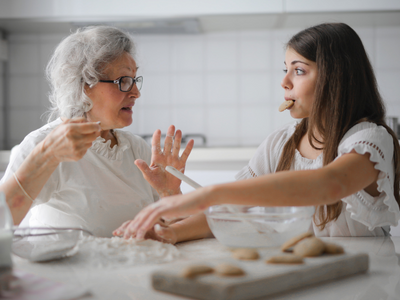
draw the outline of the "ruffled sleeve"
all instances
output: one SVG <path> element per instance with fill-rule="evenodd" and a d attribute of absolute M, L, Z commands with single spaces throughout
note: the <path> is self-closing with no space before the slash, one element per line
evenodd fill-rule
<path fill-rule="evenodd" d="M 295 129 L 298 122 L 294 122 L 289 124 L 278 130 L 274 132 L 264 140 L 262 144 L 258 148 L 248 164 L 248 165 L 238 172 L 238 174 L 234 177 L 238 180 L 246 179 L 272 173 L 276 171 L 280 156 L 284 146 L 293 133 Z"/>
<path fill-rule="evenodd" d="M 375 165 L 375 169 L 380 170 L 377 183 L 380 196 L 374 197 L 362 190 L 341 200 L 347 204 L 346 209 L 351 213 L 351 218 L 365 225 L 372 231 L 375 227 L 392 226 L 396 226 L 400 217 L 399 206 L 394 196 L 394 172 L 393 153 L 394 149 L 392 136 L 388 133 L 384 127 L 371 123 L 363 122 L 353 127 L 344 137 L 341 142 L 338 149 L 338 156 L 336 159 L 345 154 L 354 151 L 362 155 L 369 153 L 370 159 Z"/>

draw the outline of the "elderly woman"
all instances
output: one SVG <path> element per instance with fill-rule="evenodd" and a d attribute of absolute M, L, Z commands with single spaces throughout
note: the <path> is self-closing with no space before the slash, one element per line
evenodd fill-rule
<path fill-rule="evenodd" d="M 62 157 L 62 153 L 55 151 L 47 153 L 47 159 L 54 164 L 47 171 L 47 182 L 27 176 L 20 176 L 20 186 L 30 198 L 34 199 L 30 212 L 22 221 L 21 226 L 73 227 L 81 227 L 91 231 L 97 236 L 110 237 L 114 229 L 134 216 L 144 207 L 164 196 L 180 193 L 180 181 L 165 171 L 165 165 L 171 165 L 182 171 L 193 146 L 193 141 L 189 142 L 180 157 L 179 152 L 182 133 L 171 125 L 168 129 L 163 152 L 160 146 L 161 131 L 157 130 L 153 136 L 152 149 L 140 137 L 115 129 L 129 126 L 132 122 L 132 109 L 140 95 L 140 90 L 143 79 L 137 73 L 134 44 L 130 36 L 118 29 L 106 26 L 84 28 L 72 34 L 60 43 L 51 59 L 47 68 L 47 75 L 52 87 L 50 98 L 52 105 L 51 118 L 58 117 L 53 121 L 31 133 L 24 139 L 12 156 L 4 177 L 3 182 L 13 175 L 36 146 L 42 142 L 43 153 L 53 143 L 61 142 L 65 139 L 78 140 L 83 139 L 82 135 L 63 131 L 52 140 L 45 138 L 60 126 L 65 126 L 65 122 L 73 122 L 81 126 L 100 126 L 99 132 L 93 131 L 92 135 L 98 135 L 81 159 L 70 161 Z M 67 121 L 81 117 L 86 121 Z"/>

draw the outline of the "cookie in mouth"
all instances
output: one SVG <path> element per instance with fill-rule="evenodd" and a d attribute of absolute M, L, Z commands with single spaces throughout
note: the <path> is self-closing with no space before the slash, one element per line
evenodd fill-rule
<path fill-rule="evenodd" d="M 288 101 L 284 101 L 279 107 L 279 111 L 282 112 L 287 109 L 293 106 L 295 101 L 296 100 L 286 100 Z"/>

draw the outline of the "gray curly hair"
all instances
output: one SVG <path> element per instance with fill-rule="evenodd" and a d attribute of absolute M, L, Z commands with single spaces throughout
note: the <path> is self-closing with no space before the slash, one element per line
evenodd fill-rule
<path fill-rule="evenodd" d="M 125 52 L 129 53 L 135 58 L 135 48 L 134 43 L 130 35 L 117 28 L 109 26 L 92 26 L 78 29 L 75 33 L 70 35 L 59 44 L 49 62 L 46 69 L 46 76 L 50 83 L 51 87 L 49 98 L 51 105 L 48 121 L 50 121 L 58 117 L 72 118 L 84 116 L 85 113 L 91 110 L 93 104 L 91 100 L 85 93 L 85 83 L 91 87 L 97 84 L 106 67 Z"/>

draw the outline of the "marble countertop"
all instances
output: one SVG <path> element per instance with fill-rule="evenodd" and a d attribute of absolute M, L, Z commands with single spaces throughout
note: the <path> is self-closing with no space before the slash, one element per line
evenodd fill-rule
<path fill-rule="evenodd" d="M 151 286 L 151 273 L 161 267 L 171 266 L 172 269 L 175 263 L 180 262 L 199 260 L 206 262 L 207 260 L 223 258 L 230 255 L 229 250 L 214 239 L 205 239 L 177 244 L 182 256 L 174 262 L 163 264 L 151 264 L 95 270 L 86 269 L 68 262 L 68 259 L 46 263 L 31 263 L 13 255 L 14 270 L 19 270 L 89 290 L 90 294 L 78 299 L 152 299 L 156 300 L 179 299 L 186 299 L 186 298 L 153 290 Z M 315 299 L 334 300 L 340 299 L 353 300 L 400 299 L 400 237 L 380 238 L 324 238 L 322 239 L 342 245 L 349 252 L 369 253 L 370 262 L 369 271 L 365 274 L 361 274 L 300 289 L 276 295 L 265 299 L 298 299 L 311 300 Z"/>

